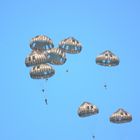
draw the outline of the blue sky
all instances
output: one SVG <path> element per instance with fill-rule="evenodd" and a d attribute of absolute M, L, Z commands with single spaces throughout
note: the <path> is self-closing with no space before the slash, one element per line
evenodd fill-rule
<path fill-rule="evenodd" d="M 0 8 L 0 16 L 1 20 L 0 24 L 1 30 L 0 38 L 1 42 L 1 67 L 0 71 L 1 75 L 0 114 L 0 139 L 3 140 L 76 140 L 92 140 L 92 135 L 95 135 L 95 140 L 140 140 L 139 129 L 140 131 L 140 113 L 139 109 L 140 103 L 140 73 L 140 65 L 139 61 L 140 47 L 140 4 L 139 0 L 73 0 L 69 1 L 59 0 L 29 0 L 31 1 L 24 0 L 20 1 L 16 0 L 10 1 L 1 1 Z M 83 46 L 82 53 L 75 55 L 67 54 L 67 60 L 65 64 L 61 66 L 52 66 L 56 69 L 56 74 L 46 82 L 43 80 L 32 80 L 29 75 L 30 68 L 26 68 L 25 63 L 25 57 L 30 53 L 29 42 L 31 38 L 39 34 L 43 34 L 49 36 L 57 47 L 59 42 L 65 38 L 72 36 L 79 40 Z M 110 50 L 120 57 L 120 66 L 108 68 L 96 65 L 95 61 L 96 55 L 106 50 Z M 110 115 L 120 107 L 131 113 L 133 117 L 133 121 L 125 124 L 114 124 L 109 122 Z M 85 118 L 79 118 L 77 114 L 77 109 L 83 101 L 88 101 L 96 105 L 99 109 L 99 114 Z M 103 86 L 106 82 L 109 89 L 105 90 Z M 44 99 L 48 98 L 48 105 L 45 104 Z M 42 88 L 45 88 L 45 93 L 42 93 Z M 69 70 L 68 74 L 65 69 Z"/>

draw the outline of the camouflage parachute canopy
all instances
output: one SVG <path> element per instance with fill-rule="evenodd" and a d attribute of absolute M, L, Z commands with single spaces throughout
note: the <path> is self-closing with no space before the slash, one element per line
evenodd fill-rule
<path fill-rule="evenodd" d="M 55 70 L 50 66 L 47 64 L 39 64 L 41 65 L 37 65 L 31 68 L 30 74 L 31 78 L 36 79 L 45 79 L 49 78 L 55 74 Z"/>
<path fill-rule="evenodd" d="M 108 50 L 105 51 L 98 56 L 96 58 L 96 64 L 98 64 L 104 66 L 114 66 L 119 65 L 119 59 L 115 54 Z"/>
<path fill-rule="evenodd" d="M 53 48 L 48 50 L 47 50 L 45 54 L 47 59 L 48 61 L 49 59 L 49 63 L 56 65 L 61 65 L 65 63 L 67 59 L 66 58 L 65 52 L 64 52 L 59 48 Z"/>
<path fill-rule="evenodd" d="M 125 111 L 125 110 L 121 108 L 119 109 L 111 115 L 110 120 L 110 122 L 117 123 L 123 123 L 130 122 L 132 119 L 132 115 Z"/>
<path fill-rule="evenodd" d="M 43 63 L 43 64 L 48 62 L 49 60 L 46 58 L 45 51 L 38 50 L 34 50 L 26 57 L 25 62 L 25 64 L 27 67 L 37 65 Z"/>
<path fill-rule="evenodd" d="M 74 54 L 80 53 L 82 49 L 82 46 L 79 41 L 72 37 L 69 37 L 63 40 L 59 43 L 59 48 L 61 48 L 64 52 Z"/>
<path fill-rule="evenodd" d="M 81 117 L 85 117 L 93 115 L 99 113 L 99 112 L 98 108 L 94 105 L 88 102 L 83 102 L 80 106 L 78 110 L 78 115 Z"/>
<path fill-rule="evenodd" d="M 54 48 L 53 41 L 48 37 L 44 35 L 39 35 L 35 36 L 35 37 L 31 39 L 30 44 L 30 48 L 33 50 L 44 50 Z"/>

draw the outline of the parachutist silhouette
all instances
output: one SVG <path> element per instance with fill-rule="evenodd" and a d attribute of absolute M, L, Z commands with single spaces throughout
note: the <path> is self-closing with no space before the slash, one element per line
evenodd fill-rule
<path fill-rule="evenodd" d="M 42 89 L 42 93 L 43 92 L 46 90 Z"/>
<path fill-rule="evenodd" d="M 45 99 L 45 103 L 48 105 L 47 99 Z"/>
<path fill-rule="evenodd" d="M 95 137 L 93 134 L 92 138 L 94 139 Z"/>
<path fill-rule="evenodd" d="M 65 71 L 68 72 L 68 69 Z"/>
<path fill-rule="evenodd" d="M 104 88 L 107 89 L 107 85 L 105 84 L 104 83 Z"/>

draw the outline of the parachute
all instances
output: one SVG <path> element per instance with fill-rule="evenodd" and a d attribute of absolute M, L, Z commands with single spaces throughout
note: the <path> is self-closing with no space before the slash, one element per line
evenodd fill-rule
<path fill-rule="evenodd" d="M 44 35 L 39 35 L 35 36 L 35 37 L 31 39 L 30 46 L 31 49 L 34 50 L 43 50 L 50 49 L 54 47 L 53 42 L 50 38 Z"/>
<path fill-rule="evenodd" d="M 110 66 L 115 66 L 119 65 L 120 61 L 118 56 L 117 56 L 109 50 L 107 50 L 101 53 L 101 54 L 96 57 L 96 64 L 103 66 L 112 67 Z M 104 88 L 107 89 L 107 85 L 105 83 Z"/>
<path fill-rule="evenodd" d="M 105 51 L 98 56 L 96 58 L 96 64 L 104 66 L 115 66 L 119 65 L 119 61 L 120 63 L 119 59 L 115 54 L 108 50 Z"/>
<path fill-rule="evenodd" d="M 46 56 L 47 60 L 50 60 L 48 61 L 50 64 L 57 65 L 61 65 L 65 63 L 67 59 L 66 58 L 65 52 L 64 52 L 59 48 L 53 48 L 47 51 L 46 52 Z"/>
<path fill-rule="evenodd" d="M 39 64 L 41 65 L 37 65 L 33 67 L 32 68 L 30 72 L 30 74 L 31 78 L 36 79 L 46 79 L 54 75 L 55 74 L 55 70 L 50 66 L 47 64 Z"/>
<path fill-rule="evenodd" d="M 117 111 L 112 114 L 110 118 L 110 122 L 116 123 L 120 124 L 118 123 L 126 123 L 131 121 L 132 119 L 132 115 L 123 109 L 121 108 L 120 107 Z"/>
<path fill-rule="evenodd" d="M 82 46 L 80 42 L 74 38 L 73 37 L 69 37 L 63 40 L 59 43 L 59 48 L 63 50 L 64 52 L 72 54 L 76 54 L 81 52 L 82 48 Z"/>
<path fill-rule="evenodd" d="M 49 60 L 46 58 L 45 51 L 39 50 L 34 50 L 26 57 L 25 61 L 25 65 L 28 67 L 33 66 L 40 64 L 43 64 L 48 62 Z"/>
<path fill-rule="evenodd" d="M 88 102 L 83 102 L 80 106 L 78 110 L 78 113 L 79 117 L 85 117 L 97 114 L 98 112 L 99 114 L 99 109 L 94 105 Z"/>

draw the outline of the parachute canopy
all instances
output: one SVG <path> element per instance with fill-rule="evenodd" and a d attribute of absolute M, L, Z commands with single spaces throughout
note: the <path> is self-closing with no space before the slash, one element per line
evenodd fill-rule
<path fill-rule="evenodd" d="M 41 50 L 34 50 L 26 57 L 25 62 L 25 64 L 27 67 L 37 65 L 42 63 L 43 64 L 49 62 L 49 61 L 45 55 L 45 52 Z"/>
<path fill-rule="evenodd" d="M 110 120 L 110 122 L 117 123 L 124 123 L 129 122 L 133 119 L 132 118 L 131 114 L 130 114 L 126 111 L 123 109 L 121 108 L 119 109 L 111 115 Z"/>
<path fill-rule="evenodd" d="M 36 50 L 36 49 L 40 50 L 44 50 L 49 49 L 54 47 L 53 42 L 50 38 L 44 35 L 39 35 L 35 36 L 35 37 L 31 39 L 30 43 L 30 47 L 32 50 Z"/>
<path fill-rule="evenodd" d="M 31 78 L 36 79 L 46 79 L 54 75 L 55 74 L 55 70 L 50 66 L 47 64 L 39 64 L 41 65 L 37 65 L 31 68 L 30 74 Z"/>
<path fill-rule="evenodd" d="M 98 108 L 94 105 L 88 102 L 83 102 L 80 106 L 78 110 L 78 115 L 81 117 L 85 117 L 93 115 L 99 113 L 99 112 Z"/>
<path fill-rule="evenodd" d="M 61 48 L 64 52 L 74 54 L 80 53 L 82 49 L 82 46 L 79 41 L 72 37 L 69 37 L 63 40 L 59 43 L 59 48 Z"/>
<path fill-rule="evenodd" d="M 105 51 L 98 56 L 96 58 L 96 64 L 98 64 L 104 66 L 115 66 L 119 65 L 119 59 L 115 54 L 108 50 Z"/>
<path fill-rule="evenodd" d="M 59 48 L 54 48 L 47 50 L 45 54 L 46 54 L 47 61 L 48 59 L 49 61 L 48 62 L 55 65 L 61 65 L 65 63 L 67 59 L 66 58 L 65 52 L 64 52 Z"/>

